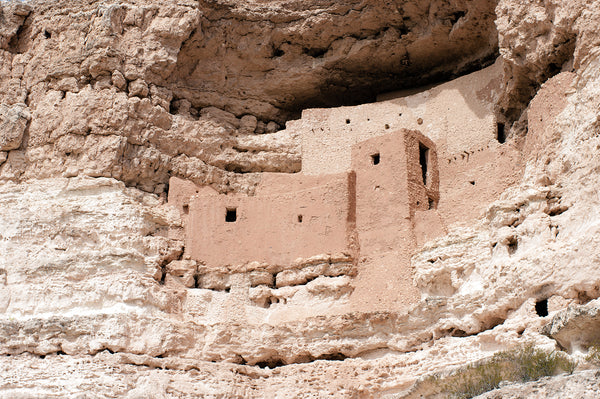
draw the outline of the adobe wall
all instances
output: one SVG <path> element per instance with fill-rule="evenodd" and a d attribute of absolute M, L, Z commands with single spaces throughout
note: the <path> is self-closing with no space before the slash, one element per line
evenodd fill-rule
<path fill-rule="evenodd" d="M 494 100 L 500 92 L 502 65 L 498 62 L 493 66 L 415 94 L 398 92 L 380 96 L 379 102 L 350 107 L 305 110 L 300 120 L 288 123 L 288 128 L 302 133 L 302 174 L 313 175 L 351 170 L 351 146 L 370 138 L 380 136 L 402 128 L 419 130 L 437 144 L 439 158 L 440 196 L 438 211 L 445 225 L 461 222 L 466 222 L 478 216 L 507 187 L 517 182 L 521 175 L 522 165 L 519 149 L 509 143 L 499 143 L 497 139 L 497 123 L 493 110 Z"/>
<path fill-rule="evenodd" d="M 523 152 L 526 159 L 535 161 L 548 156 L 548 151 L 544 151 L 545 147 L 559 138 L 551 136 L 555 133 L 550 127 L 558 115 L 563 111 L 567 104 L 567 94 L 573 83 L 576 74 L 569 72 L 562 72 L 545 82 L 531 102 L 528 111 L 528 133 L 526 137 Z"/>
<path fill-rule="evenodd" d="M 186 229 L 186 250 L 192 258 L 201 261 L 207 266 L 241 265 L 255 261 L 284 266 L 292 263 L 298 258 L 305 258 L 322 254 L 338 254 L 351 252 L 349 237 L 354 229 L 354 189 L 353 174 L 343 173 L 319 177 L 281 174 L 266 174 L 255 196 L 211 195 L 196 195 L 191 198 L 189 208 L 189 217 Z M 236 209 L 236 221 L 226 221 L 227 209 Z"/>
<path fill-rule="evenodd" d="M 412 272 L 410 260 L 416 244 L 414 216 L 417 211 L 434 213 L 439 197 L 439 180 L 436 148 L 432 141 L 417 131 L 401 130 L 387 135 L 373 138 L 354 145 L 351 152 L 352 168 L 356 174 L 357 187 L 356 214 L 356 223 L 360 249 L 360 261 L 358 265 L 358 274 L 355 280 L 355 290 L 351 297 L 352 308 L 365 310 L 388 309 L 392 307 L 403 307 L 418 300 L 418 293 L 412 282 Z"/>
<path fill-rule="evenodd" d="M 401 130 L 387 135 L 370 139 L 352 146 L 352 170 L 356 172 L 357 211 L 357 230 L 360 242 L 361 254 L 366 254 L 386 250 L 390 247 L 406 246 L 406 242 L 412 235 L 412 217 L 417 209 L 424 210 L 435 207 L 439 198 L 439 180 L 436 149 L 434 143 L 428 138 L 416 131 Z M 420 155 L 420 148 L 426 151 L 426 184 L 424 183 Z"/>
<path fill-rule="evenodd" d="M 253 196 L 239 195 L 221 195 L 207 187 L 200 187 L 180 179 L 171 178 L 169 202 L 179 207 L 184 218 L 186 243 L 186 256 L 201 263 L 201 288 L 225 290 L 236 285 L 222 273 L 245 273 L 257 270 L 266 274 L 259 284 L 278 287 L 299 284 L 324 273 L 330 276 L 354 275 L 348 301 L 348 309 L 370 311 L 389 309 L 402 309 L 418 300 L 419 294 L 412 281 L 411 255 L 424 237 L 439 234 L 443 229 L 437 208 L 440 183 L 438 156 L 435 143 L 420 132 L 403 129 L 363 141 L 351 147 L 351 171 L 347 173 L 316 175 L 265 173 Z M 258 306 L 266 306 L 279 300 L 274 294 L 259 289 L 252 299 Z M 318 258 L 317 275 L 310 267 L 298 266 L 312 257 Z M 246 298 L 242 287 L 236 287 L 237 295 Z M 227 213 L 234 209 L 236 218 L 228 220 Z"/>

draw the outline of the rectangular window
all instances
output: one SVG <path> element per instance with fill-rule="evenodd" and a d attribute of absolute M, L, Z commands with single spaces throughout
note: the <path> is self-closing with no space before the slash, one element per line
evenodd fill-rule
<path fill-rule="evenodd" d="M 227 207 L 226 210 L 225 221 L 228 222 L 236 222 L 237 218 L 237 208 L 231 207 L 232 208 Z"/>
<path fill-rule="evenodd" d="M 419 144 L 419 162 L 421 167 L 423 184 L 427 185 L 428 166 L 429 148 L 424 145 L 420 143 Z"/>
<path fill-rule="evenodd" d="M 378 153 L 371 155 L 371 160 L 373 165 L 378 165 L 380 162 L 380 154 Z"/>
<path fill-rule="evenodd" d="M 502 123 L 497 123 L 497 141 L 502 144 L 503 143 L 505 143 L 506 139 L 505 129 L 505 125 Z"/>

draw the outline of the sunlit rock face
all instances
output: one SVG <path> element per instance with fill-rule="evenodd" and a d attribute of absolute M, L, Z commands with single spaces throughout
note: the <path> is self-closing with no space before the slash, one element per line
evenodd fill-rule
<path fill-rule="evenodd" d="M 583 356 L 598 334 L 596 298 L 600 297 L 600 227 L 598 106 L 600 99 L 599 9 L 593 3 L 576 0 L 535 4 L 504 0 L 496 1 L 312 1 L 181 1 L 176 3 L 128 2 L 0 2 L 0 369 L 0 398 L 89 395 L 132 397 L 447 397 L 444 385 L 430 380 L 526 342 L 548 350 L 561 350 L 586 366 Z M 219 209 L 226 224 L 228 201 L 266 201 L 259 213 L 265 221 L 288 213 L 288 206 L 314 191 L 336 199 L 326 202 L 342 223 L 339 253 L 324 253 L 330 244 L 312 236 L 289 245 L 280 241 L 297 235 L 277 234 L 265 223 L 254 247 L 246 234 L 211 237 L 228 256 L 227 247 L 241 242 L 255 259 L 234 262 L 193 248 L 203 241 L 205 220 L 190 221 L 194 206 Z M 408 158 L 407 181 L 427 195 L 408 207 L 398 191 L 377 184 L 377 165 L 397 171 L 387 163 L 385 137 L 406 128 L 424 135 Z M 509 397 L 519 390 L 552 397 L 560 388 L 578 392 L 590 383 L 590 372 L 577 372 L 571 377 L 543 380 L 532 386 L 507 387 L 495 394 Z M 294 212 L 284 226 L 311 226 L 311 212 Z M 363 172 L 362 160 L 371 173 L 357 192 L 349 175 Z M 422 191 L 429 175 L 435 166 L 436 190 Z M 265 253 L 272 247 L 299 254 L 297 258 Z M 352 205 L 356 192 L 368 193 L 374 200 Z M 345 235 L 370 225 L 369 235 Z M 399 238 L 390 234 L 405 225 Z"/>
<path fill-rule="evenodd" d="M 492 1 L 413 1 L 397 4 L 382 2 L 319 2 L 309 5 L 304 2 L 184 2 L 160 4 L 148 2 L 88 3 L 75 1 L 60 3 L 3 3 L 1 12 L 7 22 L 0 33 L 1 84 L 0 104 L 27 104 L 26 112 L 34 114 L 23 150 L 28 161 L 21 164 L 16 154 L 5 176 L 14 178 L 86 175 L 112 177 L 150 192 L 162 193 L 170 175 L 177 175 L 227 191 L 251 190 L 257 179 L 230 172 L 295 172 L 300 169 L 298 149 L 291 138 L 275 134 L 289 118 L 297 118 L 303 108 L 373 101 L 378 93 L 442 80 L 491 64 L 498 53 Z M 270 133 L 259 138 L 253 133 Z"/>

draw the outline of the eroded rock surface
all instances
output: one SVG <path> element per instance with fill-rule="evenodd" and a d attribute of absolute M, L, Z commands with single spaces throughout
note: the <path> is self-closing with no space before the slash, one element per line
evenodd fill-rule
<path fill-rule="evenodd" d="M 93 390 L 98 396 L 161 397 L 413 397 L 445 394 L 437 387 L 418 385 L 425 377 L 451 371 L 527 341 L 551 350 L 560 346 L 586 350 L 571 338 L 598 331 L 593 299 L 600 297 L 598 164 L 600 83 L 599 20 L 596 4 L 577 0 L 528 4 L 512 1 L 404 1 L 401 6 L 382 2 L 235 2 L 223 0 L 158 4 L 148 2 L 86 3 L 78 1 L 0 4 L 0 345 L 0 396 L 76 396 Z M 268 269 L 273 265 L 251 264 L 245 270 L 224 266 L 212 271 L 186 257 L 182 213 L 165 201 L 169 177 L 180 177 L 223 193 L 252 194 L 262 178 L 261 172 L 299 172 L 302 133 L 326 114 L 352 129 L 416 128 L 437 141 L 448 174 L 440 176 L 441 196 L 451 192 L 457 205 L 460 197 L 450 177 L 476 192 L 478 182 L 469 180 L 470 164 L 483 176 L 497 168 L 514 168 L 489 177 L 503 189 L 484 193 L 485 201 L 462 214 L 446 204 L 447 225 L 431 237 L 422 235 L 411 262 L 417 294 L 415 304 L 404 309 L 372 311 L 350 301 L 360 281 L 347 258 L 298 259 L 285 270 Z M 433 81 L 493 62 L 498 42 L 503 77 L 463 102 L 486 129 L 506 123 L 506 134 L 483 138 L 453 142 L 461 117 L 433 115 L 461 86 L 454 83 L 390 103 L 308 112 L 283 130 L 284 122 L 308 105 L 333 105 L 371 100 L 379 92 Z M 549 395 L 559 386 L 592 389 L 593 371 L 528 384 L 527 395 Z M 586 319 L 584 324 L 555 322 L 548 337 L 542 327 L 586 303 L 575 319 Z M 362 290 L 395 289 L 389 274 L 382 273 L 376 285 L 362 279 Z M 376 269 L 397 254 L 392 250 L 365 264 Z M 496 110 L 479 106 L 483 98 L 496 103 Z M 371 111 L 377 113 L 376 128 L 368 126 Z"/>
<path fill-rule="evenodd" d="M 370 100 L 379 92 L 453 76 L 491 62 L 496 54 L 497 38 L 494 25 L 493 1 L 422 1 L 409 2 L 400 7 L 383 2 L 320 2 L 308 7 L 297 2 L 182 2 L 157 5 L 146 2 L 97 3 L 65 2 L 59 7 L 47 2 L 25 4 L 3 3 L 1 10 L 4 20 L 0 49 L 2 94 L 0 104 L 27 103 L 32 115 L 28 138 L 9 155 L 1 178 L 10 180 L 80 175 L 112 177 L 148 192 L 162 193 L 170 175 L 185 177 L 203 184 L 211 184 L 221 191 L 252 191 L 257 176 L 240 176 L 237 172 L 295 172 L 301 169 L 294 137 L 276 135 L 284 122 L 307 105 L 331 105 Z"/>
<path fill-rule="evenodd" d="M 476 397 L 476 398 L 481 399 L 520 398 L 525 397 L 546 398 L 550 399 L 554 398 L 575 397 L 586 399 L 592 399 L 600 396 L 600 387 L 598 383 L 600 372 L 594 370 L 576 373 L 572 375 L 562 375 L 550 378 L 544 378 L 538 381 L 519 384 L 512 384 Z"/>

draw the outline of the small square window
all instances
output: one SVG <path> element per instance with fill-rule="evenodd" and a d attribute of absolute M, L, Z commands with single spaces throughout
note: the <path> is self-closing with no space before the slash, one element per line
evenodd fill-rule
<path fill-rule="evenodd" d="M 228 222 L 236 222 L 237 218 L 237 208 L 227 208 L 226 210 L 225 221 Z"/>
<path fill-rule="evenodd" d="M 378 153 L 371 155 L 372 164 L 374 165 L 378 165 L 380 162 L 380 154 Z"/>

